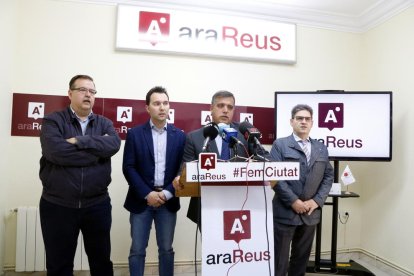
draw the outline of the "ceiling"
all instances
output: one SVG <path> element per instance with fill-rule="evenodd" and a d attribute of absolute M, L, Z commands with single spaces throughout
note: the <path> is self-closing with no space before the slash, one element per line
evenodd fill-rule
<path fill-rule="evenodd" d="M 384 22 L 390 18 L 408 8 L 414 4 L 414 0 L 71 0 L 73 1 L 90 2 L 104 4 L 120 4 L 143 5 L 154 7 L 158 7 L 212 10 L 229 13 L 238 14 L 249 14 L 249 16 L 286 22 L 296 23 L 294 24 L 358 33 L 364 32 Z"/>

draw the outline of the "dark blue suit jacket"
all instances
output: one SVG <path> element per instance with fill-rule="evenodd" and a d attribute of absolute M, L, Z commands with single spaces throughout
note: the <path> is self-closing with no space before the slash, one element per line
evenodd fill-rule
<path fill-rule="evenodd" d="M 132 128 L 128 132 L 124 148 L 123 165 L 123 173 L 129 185 L 128 191 L 124 206 L 127 210 L 133 213 L 140 213 L 146 208 L 147 204 L 145 197 L 153 190 L 154 184 L 155 163 L 154 158 L 154 151 L 151 127 L 149 121 L 142 125 Z M 186 137 L 183 131 L 168 123 L 167 130 L 166 163 L 164 179 L 164 189 L 170 191 L 174 196 L 175 190 L 173 187 L 172 182 L 179 172 L 181 162 L 184 150 L 184 146 Z M 180 208 L 179 199 L 175 196 L 165 203 L 167 208 L 171 211 L 176 213 Z"/>

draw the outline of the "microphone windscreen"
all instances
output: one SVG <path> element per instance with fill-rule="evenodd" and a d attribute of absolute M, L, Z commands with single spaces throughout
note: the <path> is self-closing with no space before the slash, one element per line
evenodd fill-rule
<path fill-rule="evenodd" d="M 222 136 L 223 140 L 224 140 L 229 143 L 232 142 L 233 139 L 231 138 L 233 137 L 237 139 L 237 137 L 238 131 L 236 129 L 228 127 L 229 128 L 224 128 L 223 131 Z"/>
<path fill-rule="evenodd" d="M 246 121 L 244 121 L 240 123 L 239 127 L 239 131 L 243 134 L 246 139 L 247 139 L 249 134 L 248 131 L 249 128 L 253 128 L 253 126 L 250 122 Z"/>
<path fill-rule="evenodd" d="M 223 130 L 226 128 L 229 128 L 230 126 L 230 125 L 223 123 L 218 123 L 219 133 L 219 135 L 222 135 L 223 134 Z"/>
<path fill-rule="evenodd" d="M 219 132 L 219 129 L 216 123 L 213 122 L 206 124 L 203 130 L 203 136 L 206 138 L 210 138 L 210 140 L 214 140 L 217 136 Z"/>

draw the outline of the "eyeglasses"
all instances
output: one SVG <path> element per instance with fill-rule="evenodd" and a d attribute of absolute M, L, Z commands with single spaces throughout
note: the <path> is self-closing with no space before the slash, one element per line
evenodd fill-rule
<path fill-rule="evenodd" d="M 76 90 L 80 92 L 80 93 L 84 95 L 88 92 L 92 95 L 95 96 L 97 93 L 97 91 L 93 89 L 89 89 L 84 87 L 79 87 L 81 88 L 74 88 L 70 90 Z"/>
<path fill-rule="evenodd" d="M 312 117 L 297 116 L 295 116 L 295 120 L 300 121 L 306 120 L 304 121 L 308 122 L 312 121 Z"/>

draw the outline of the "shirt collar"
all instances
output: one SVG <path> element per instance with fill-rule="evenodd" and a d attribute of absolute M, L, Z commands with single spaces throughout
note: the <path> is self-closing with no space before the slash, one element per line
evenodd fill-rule
<path fill-rule="evenodd" d="M 302 139 L 294 133 L 292 134 L 295 140 L 295 141 L 300 142 L 298 141 L 303 141 L 303 139 Z M 309 138 L 305 139 L 306 141 L 310 142 L 310 138 L 308 137 Z"/>
<path fill-rule="evenodd" d="M 167 127 L 168 123 L 166 122 L 164 126 L 161 128 L 160 129 L 155 126 L 151 119 L 150 118 L 149 124 L 150 122 L 151 129 L 158 131 L 160 133 L 162 133 L 167 130 Z"/>
<path fill-rule="evenodd" d="M 76 113 L 72 107 L 70 106 L 71 111 L 74 116 L 80 121 L 82 121 L 82 120 Z M 91 119 L 93 114 L 92 109 L 89 115 L 88 115 L 86 120 L 83 121 L 89 120 Z"/>

